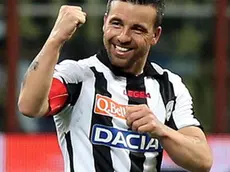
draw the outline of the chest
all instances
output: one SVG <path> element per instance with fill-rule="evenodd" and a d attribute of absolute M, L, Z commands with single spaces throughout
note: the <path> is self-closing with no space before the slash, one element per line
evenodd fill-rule
<path fill-rule="evenodd" d="M 100 82 L 95 80 L 87 82 L 83 84 L 82 93 L 83 97 L 79 97 L 80 104 L 88 105 L 84 110 L 89 111 L 87 110 L 92 109 L 92 114 L 96 115 L 107 116 L 111 117 L 115 120 L 112 120 L 119 125 L 121 124 L 125 124 L 124 115 L 125 117 L 125 107 L 129 106 L 145 104 L 150 108 L 153 113 L 161 122 L 165 122 L 165 117 L 166 111 L 165 107 L 160 91 L 160 87 L 157 81 L 153 79 L 144 77 L 142 78 L 129 79 L 125 78 L 116 78 L 100 79 Z M 91 86 L 91 88 L 88 87 Z"/>

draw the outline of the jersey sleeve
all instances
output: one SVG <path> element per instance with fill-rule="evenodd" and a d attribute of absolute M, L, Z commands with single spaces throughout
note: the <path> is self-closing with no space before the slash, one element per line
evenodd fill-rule
<path fill-rule="evenodd" d="M 65 84 L 59 80 L 55 78 L 54 77 L 52 83 L 48 98 L 49 104 L 49 112 L 45 115 L 47 116 L 51 116 L 56 114 L 60 112 L 65 106 L 67 102 L 68 98 L 68 92 Z"/>
<path fill-rule="evenodd" d="M 168 123 L 170 125 L 168 126 L 177 130 L 185 127 L 192 126 L 196 126 L 202 128 L 201 124 L 195 116 L 194 113 L 193 105 L 193 101 L 191 96 L 188 90 L 184 84 L 179 76 L 172 74 L 170 78 L 170 75 L 169 78 L 173 84 L 174 91 L 175 95 L 175 101 L 171 117 L 170 116 Z"/>
<path fill-rule="evenodd" d="M 58 80 L 63 81 L 68 84 L 69 83 L 77 83 L 82 82 L 82 81 L 84 78 L 84 68 L 85 66 L 79 61 L 69 60 L 65 60 L 55 66 L 54 77 L 55 78 L 60 79 Z"/>
<path fill-rule="evenodd" d="M 75 104 L 77 100 L 80 93 L 81 87 L 81 83 L 84 77 L 84 73 L 82 68 L 78 63 L 77 61 L 69 60 L 65 60 L 59 64 L 56 65 L 53 77 L 53 79 L 48 99 L 49 99 L 49 111 L 47 114 L 47 116 L 55 115 L 61 112 L 66 106 Z"/>

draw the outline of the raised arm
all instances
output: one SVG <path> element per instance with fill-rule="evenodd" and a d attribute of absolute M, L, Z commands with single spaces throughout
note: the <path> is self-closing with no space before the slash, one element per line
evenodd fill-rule
<path fill-rule="evenodd" d="M 82 7 L 72 6 L 61 6 L 56 22 L 46 42 L 41 50 L 35 58 L 29 67 L 26 73 L 22 84 L 18 102 L 19 111 L 25 115 L 31 117 L 40 117 L 45 115 L 49 110 L 49 105 L 48 96 L 50 89 L 53 77 L 54 69 L 59 57 L 60 52 L 61 48 L 66 41 L 70 39 L 79 26 L 85 23 L 86 19 L 86 13 L 82 11 Z"/>

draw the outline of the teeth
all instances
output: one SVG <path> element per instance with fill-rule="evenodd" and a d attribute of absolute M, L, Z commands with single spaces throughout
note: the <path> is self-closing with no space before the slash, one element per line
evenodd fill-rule
<path fill-rule="evenodd" d="M 126 52 L 130 50 L 128 48 L 124 48 L 119 46 L 116 46 L 116 50 L 117 48 L 119 51 Z"/>

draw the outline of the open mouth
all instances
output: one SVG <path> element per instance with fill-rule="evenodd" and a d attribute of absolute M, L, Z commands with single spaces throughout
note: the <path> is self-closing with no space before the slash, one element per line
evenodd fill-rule
<path fill-rule="evenodd" d="M 115 51 L 115 53 L 122 56 L 127 55 L 134 49 L 132 48 L 124 47 L 113 44 Z"/>
<path fill-rule="evenodd" d="M 122 52 L 127 52 L 131 50 L 131 48 L 127 48 L 116 45 L 115 44 L 115 49 Z"/>

